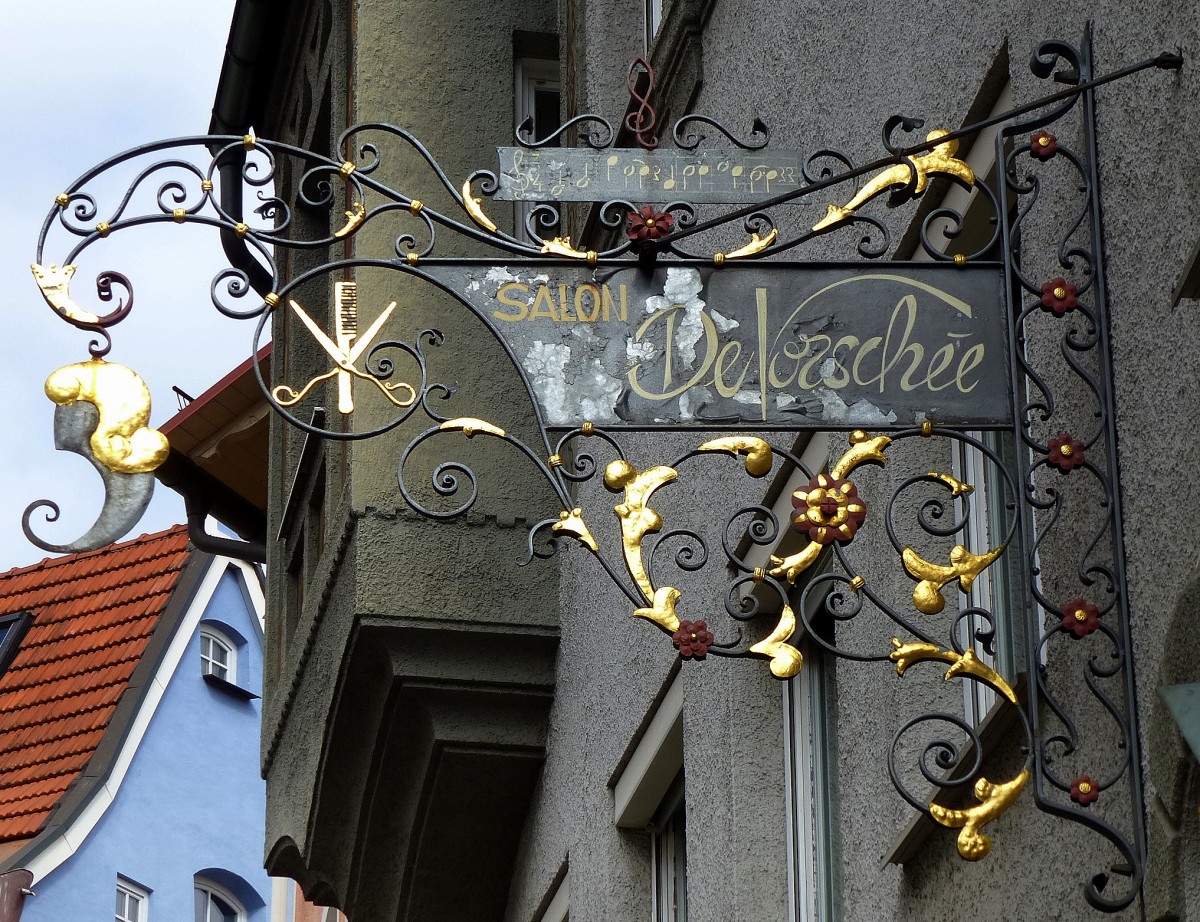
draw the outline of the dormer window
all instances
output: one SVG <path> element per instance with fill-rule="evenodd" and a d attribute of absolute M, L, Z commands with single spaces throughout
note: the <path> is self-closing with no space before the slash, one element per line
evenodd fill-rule
<path fill-rule="evenodd" d="M 116 922 L 148 922 L 148 915 L 147 911 L 149 894 L 146 890 L 119 876 L 116 885 L 115 916 Z"/>
<path fill-rule="evenodd" d="M 236 646 L 223 634 L 211 627 L 203 627 L 200 634 L 200 647 L 202 675 L 213 677 L 232 684 L 236 684 Z"/>
<path fill-rule="evenodd" d="M 246 912 L 231 893 L 208 879 L 197 878 L 195 882 L 195 922 L 246 922 Z"/>
<path fill-rule="evenodd" d="M 32 616 L 27 612 L 18 612 L 0 617 L 0 676 L 4 673 L 19 649 L 20 644 L 25 632 L 32 620 Z"/>

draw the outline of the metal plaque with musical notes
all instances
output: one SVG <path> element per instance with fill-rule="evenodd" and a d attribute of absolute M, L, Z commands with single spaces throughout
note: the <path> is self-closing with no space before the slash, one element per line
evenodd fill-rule
<path fill-rule="evenodd" d="M 803 157 L 799 152 L 722 150 L 632 149 L 541 148 L 498 147 L 500 188 L 495 199 L 517 201 L 603 201 L 626 198 L 639 203 L 663 203 L 682 200 L 694 203 L 750 204 L 797 188 L 804 183 L 802 171 Z"/>

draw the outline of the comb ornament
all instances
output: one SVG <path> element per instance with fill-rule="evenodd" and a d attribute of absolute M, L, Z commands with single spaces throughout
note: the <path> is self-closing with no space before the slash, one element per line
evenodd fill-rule
<path fill-rule="evenodd" d="M 416 389 L 406 382 L 386 382 L 358 368 L 355 363 L 368 348 L 398 305 L 392 301 L 360 337 L 357 330 L 358 317 L 357 286 L 355 282 L 338 282 L 335 286 L 335 338 L 331 339 L 295 300 L 289 299 L 288 305 L 336 365 L 332 370 L 313 377 L 299 391 L 286 384 L 276 385 L 271 394 L 281 406 L 290 407 L 300 402 L 322 381 L 336 378 L 338 387 L 338 410 L 348 416 L 354 411 L 353 379 L 357 378 L 371 383 L 396 407 L 407 408 L 416 401 Z"/>

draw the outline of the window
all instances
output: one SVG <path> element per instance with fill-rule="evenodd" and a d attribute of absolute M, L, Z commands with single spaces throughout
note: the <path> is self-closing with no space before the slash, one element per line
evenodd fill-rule
<path fill-rule="evenodd" d="M 837 709 L 831 656 L 816 642 L 807 642 L 803 648 L 804 666 L 798 675 L 783 684 L 784 761 L 787 790 L 786 800 L 789 908 L 788 922 L 831 922 L 838 918 L 840 888 L 835 857 L 836 756 L 835 717 Z M 818 638 L 833 644 L 833 625 L 826 610 L 823 591 L 803 592 L 813 577 L 830 568 L 829 556 L 820 557 L 789 593 L 789 603 L 796 609 L 805 604 L 803 623 L 810 625 Z M 769 567 L 769 554 L 784 556 L 797 550 L 805 540 L 793 529 L 781 527 L 776 545 L 748 548 L 745 558 L 747 565 Z M 799 452 L 802 465 L 811 472 L 826 470 L 832 446 L 828 433 L 814 431 Z M 791 496 L 809 480 L 798 467 L 792 470 L 772 501 L 773 512 L 779 522 L 789 523 L 793 514 Z"/>
<path fill-rule="evenodd" d="M 614 796 L 614 822 L 618 827 L 648 831 L 651 837 L 652 922 L 683 922 L 687 917 L 685 811 L 683 780 L 683 753 L 682 716 L 683 692 L 681 675 L 677 672 L 665 686 L 658 700 L 621 761 L 621 768 L 610 783 Z"/>
<path fill-rule="evenodd" d="M 515 83 L 516 93 L 515 106 L 516 123 L 519 127 L 528 121 L 528 134 L 535 140 L 540 141 L 557 131 L 560 126 L 559 106 L 560 102 L 559 66 L 557 60 L 536 58 L 519 58 L 516 63 L 516 74 Z"/>
<path fill-rule="evenodd" d="M 685 816 L 686 810 L 682 771 L 667 795 L 650 827 L 652 849 L 653 922 L 684 922 L 687 918 L 687 869 Z"/>
<path fill-rule="evenodd" d="M 785 741 L 785 769 L 788 785 L 787 797 L 789 878 L 789 919 L 793 922 L 832 922 L 837 917 L 839 887 L 833 845 L 835 829 L 832 759 L 836 756 L 833 715 L 837 712 L 833 695 L 828 656 L 817 644 L 809 644 L 804 652 L 805 662 L 801 673 L 784 684 Z"/>
<path fill-rule="evenodd" d="M 148 892 L 123 878 L 118 878 L 116 887 L 115 910 L 115 922 L 147 922 Z"/>
<path fill-rule="evenodd" d="M 32 616 L 27 612 L 18 612 L 0 617 L 0 675 L 4 672 L 16 654 L 25 632 L 32 620 Z"/>
<path fill-rule="evenodd" d="M 243 922 L 247 916 L 232 894 L 210 881 L 199 879 L 195 885 L 195 922 Z"/>
<path fill-rule="evenodd" d="M 202 675 L 211 676 L 231 684 L 236 682 L 236 647 L 227 637 L 211 627 L 203 627 L 200 634 L 200 648 Z"/>
<path fill-rule="evenodd" d="M 514 85 L 514 107 L 515 123 L 522 135 L 541 142 L 560 128 L 560 83 L 558 62 L 553 59 L 518 57 L 515 64 Z M 514 202 L 514 232 L 517 239 L 527 240 L 527 221 L 534 208 L 533 202 Z M 556 236 L 559 227 L 539 227 L 535 228 L 542 238 Z M 557 141 L 551 146 L 559 146 Z"/>
<path fill-rule="evenodd" d="M 645 53 L 649 53 L 652 47 L 662 19 L 662 0 L 645 0 L 644 11 L 645 32 L 644 41 Z"/>

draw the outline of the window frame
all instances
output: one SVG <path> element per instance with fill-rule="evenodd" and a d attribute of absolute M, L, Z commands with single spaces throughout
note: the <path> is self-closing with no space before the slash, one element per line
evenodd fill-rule
<path fill-rule="evenodd" d="M 26 611 L 18 611 L 0 617 L 0 664 L 0 675 L 4 674 L 19 650 L 21 642 L 33 618 L 32 614 Z"/>
<path fill-rule="evenodd" d="M 648 827 L 651 838 L 651 901 L 653 922 L 687 922 L 686 799 L 682 767 Z"/>
<path fill-rule="evenodd" d="M 785 727 L 784 763 L 787 788 L 786 802 L 788 874 L 788 922 L 833 922 L 837 919 L 840 889 L 834 855 L 835 826 L 833 807 L 838 800 L 833 791 L 833 768 L 830 760 L 836 751 L 834 714 L 837 705 L 829 691 L 832 679 L 832 665 L 819 645 L 809 644 L 804 652 L 805 664 L 800 673 L 783 684 Z M 820 600 L 812 599 L 813 608 L 819 608 Z"/>
<path fill-rule="evenodd" d="M 514 59 L 514 126 L 519 128 L 527 118 L 536 120 L 536 95 L 539 90 L 552 89 L 559 101 L 559 123 L 561 123 L 562 87 L 559 59 L 518 54 Z M 529 242 L 525 230 L 527 218 L 538 203 L 529 201 L 515 201 L 513 205 L 513 235 L 523 242 Z M 534 120 L 533 137 L 537 138 L 537 126 Z M 552 236 L 554 228 L 546 229 L 546 236 Z"/>
<path fill-rule="evenodd" d="M 204 908 L 204 918 L 196 918 L 194 922 L 209 922 L 210 911 L 212 907 L 212 901 L 214 897 L 225 903 L 235 913 L 235 922 L 247 922 L 249 917 L 247 911 L 238 898 L 226 888 L 208 878 L 198 877 L 194 879 L 194 893 L 204 892 L 206 896 Z"/>
<path fill-rule="evenodd" d="M 114 912 L 115 922 L 149 922 L 149 891 L 125 877 L 118 875 L 116 879 L 115 890 L 115 899 L 125 896 L 126 902 L 123 910 L 117 910 L 114 902 Z M 137 908 L 137 913 L 131 917 L 128 912 L 131 898 Z"/>
<path fill-rule="evenodd" d="M 238 645 L 227 635 L 215 626 L 208 624 L 201 624 L 199 632 L 201 664 L 201 675 L 205 678 L 211 678 L 230 685 L 237 686 L 237 675 Z M 215 644 L 224 649 L 227 655 L 227 661 L 224 665 L 216 661 L 210 653 L 205 654 L 205 641 L 209 641 L 210 647 Z M 211 667 L 219 667 L 226 671 L 226 675 L 219 675 Z"/>
<path fill-rule="evenodd" d="M 544 912 L 537 922 L 569 922 L 570 894 L 570 873 L 567 869 L 562 872 L 560 880 L 554 889 L 553 894 Z"/>
<path fill-rule="evenodd" d="M 655 39 L 662 24 L 663 12 L 663 0 L 644 0 L 643 10 L 644 14 L 644 51 L 648 55 L 653 47 Z"/>

